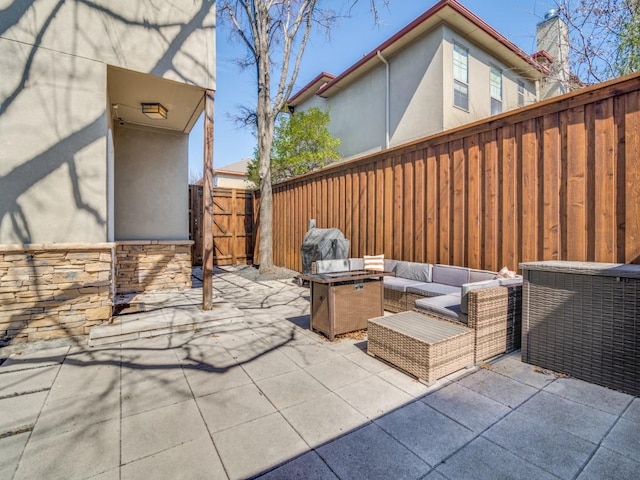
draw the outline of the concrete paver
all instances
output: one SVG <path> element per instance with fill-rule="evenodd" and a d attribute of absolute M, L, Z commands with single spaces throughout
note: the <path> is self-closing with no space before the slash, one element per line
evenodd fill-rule
<path fill-rule="evenodd" d="M 168 292 L 146 296 L 156 316 L 176 326 L 197 319 L 197 326 L 188 331 L 101 347 L 51 342 L 55 348 L 37 351 L 35 344 L 20 354 L 15 347 L 0 369 L 0 479 L 48 478 L 108 480 L 145 478 L 241 478 L 263 474 L 263 478 L 345 479 L 350 478 L 402 478 L 435 480 L 513 478 L 640 478 L 640 399 L 522 363 L 518 351 L 495 359 L 478 369 L 463 370 L 429 386 L 366 354 L 366 338 L 342 338 L 333 343 L 309 330 L 309 291 L 289 281 L 254 282 L 221 270 L 214 280 L 215 310 L 205 313 L 197 307 L 203 293 L 197 288 L 178 294 Z M 147 322 L 153 315 L 142 312 L 137 318 Z"/>

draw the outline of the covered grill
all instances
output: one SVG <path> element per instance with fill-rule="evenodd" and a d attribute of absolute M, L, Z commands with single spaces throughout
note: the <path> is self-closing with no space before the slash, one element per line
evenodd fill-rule
<path fill-rule="evenodd" d="M 301 247 L 302 267 L 302 274 L 311 274 L 313 262 L 320 260 L 347 259 L 349 254 L 350 242 L 339 229 L 333 228 L 315 228 L 315 220 L 310 220 L 309 225 L 309 229 L 305 236 Z"/>

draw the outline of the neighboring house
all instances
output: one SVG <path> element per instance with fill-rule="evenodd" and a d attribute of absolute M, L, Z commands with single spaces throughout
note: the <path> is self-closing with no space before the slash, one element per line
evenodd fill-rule
<path fill-rule="evenodd" d="M 0 268 L 0 343 L 85 334 L 90 326 L 109 318 L 117 293 L 190 286 L 190 249 L 188 217 L 188 133 L 206 105 L 211 105 L 215 81 L 215 2 L 204 0 L 112 0 L 104 2 L 34 0 L 9 2 L 0 16 Z"/>
<path fill-rule="evenodd" d="M 331 117 L 329 128 L 332 134 L 341 140 L 340 153 L 346 158 L 381 150 L 532 103 L 544 98 L 540 83 L 550 71 L 455 0 L 442 0 L 397 33 L 377 47 L 338 76 L 323 72 L 289 99 L 289 111 L 305 110 L 311 107 L 329 108 Z M 556 24 L 548 21 L 548 27 Z"/>
<path fill-rule="evenodd" d="M 226 165 L 218 169 L 213 169 L 213 186 L 226 188 L 245 189 L 253 188 L 254 184 L 248 180 L 248 172 L 247 174 L 249 160 L 242 160 L 240 161 Z M 197 185 L 202 186 L 204 182 L 203 177 L 194 183 Z"/>

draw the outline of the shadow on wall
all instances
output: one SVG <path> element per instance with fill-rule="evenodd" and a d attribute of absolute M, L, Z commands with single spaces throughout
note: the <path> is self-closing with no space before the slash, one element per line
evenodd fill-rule
<path fill-rule="evenodd" d="M 21 196 L 60 167 L 67 165 L 69 178 L 73 191 L 73 196 L 77 210 L 87 212 L 100 227 L 105 225 L 106 219 L 82 197 L 81 188 L 84 179 L 79 176 L 76 155 L 94 142 L 106 137 L 107 129 L 107 113 L 105 109 L 95 120 L 65 137 L 60 138 L 56 143 L 43 152 L 21 163 L 0 178 L 0 225 L 9 217 L 13 235 L 19 242 L 28 244 L 33 242 L 33 220 L 29 218 L 19 201 Z M 180 30 L 167 46 L 164 54 L 151 69 L 150 73 L 161 77 L 171 72 L 187 83 L 193 83 L 174 67 L 174 59 L 179 54 L 184 43 L 195 30 L 206 27 L 204 20 L 216 3 L 203 0 L 199 9 L 189 22 L 177 24 L 155 24 L 128 19 L 109 7 L 98 5 L 88 0 L 74 0 L 74 4 L 99 11 L 102 15 L 108 17 L 113 23 L 159 31 L 165 28 L 180 26 Z M 29 83 L 37 80 L 32 69 L 43 39 L 62 7 L 70 2 L 59 0 L 49 11 L 29 50 L 20 79 L 14 87 L 0 99 L 0 118 L 7 114 L 7 110 L 24 94 Z M 38 5 L 43 2 L 16 0 L 0 12 L 0 36 L 21 21 Z M 70 84 L 72 78 L 81 77 L 83 72 L 71 71 L 66 73 Z M 208 66 L 190 56 L 188 60 L 204 69 Z M 56 131 L 55 122 L 60 118 L 53 118 L 52 131 Z M 63 111 L 57 105 L 52 111 Z M 75 44 L 71 50 L 77 49 Z M 68 104 L 69 111 L 73 108 Z M 88 41 L 86 37 L 81 41 Z"/>

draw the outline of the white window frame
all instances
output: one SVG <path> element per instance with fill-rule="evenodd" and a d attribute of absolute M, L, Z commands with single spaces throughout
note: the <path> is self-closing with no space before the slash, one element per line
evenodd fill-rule
<path fill-rule="evenodd" d="M 523 80 L 519 79 L 518 78 L 517 83 L 518 103 L 518 107 L 524 107 L 525 103 L 525 85 Z"/>
<path fill-rule="evenodd" d="M 453 103 L 454 107 L 459 108 L 465 111 L 469 112 L 469 49 L 456 42 L 453 42 L 453 53 L 452 57 L 453 69 Z M 464 75 L 458 75 L 458 69 L 456 67 L 457 54 L 464 55 Z M 464 95 L 464 102 L 466 105 L 457 103 L 456 99 L 458 98 L 456 93 L 460 91 L 460 95 Z"/>
<path fill-rule="evenodd" d="M 502 69 L 490 63 L 490 98 L 491 98 L 490 102 L 491 115 L 496 115 L 503 112 L 503 78 Z M 498 91 L 496 92 L 494 88 L 494 77 L 499 79 Z"/>

